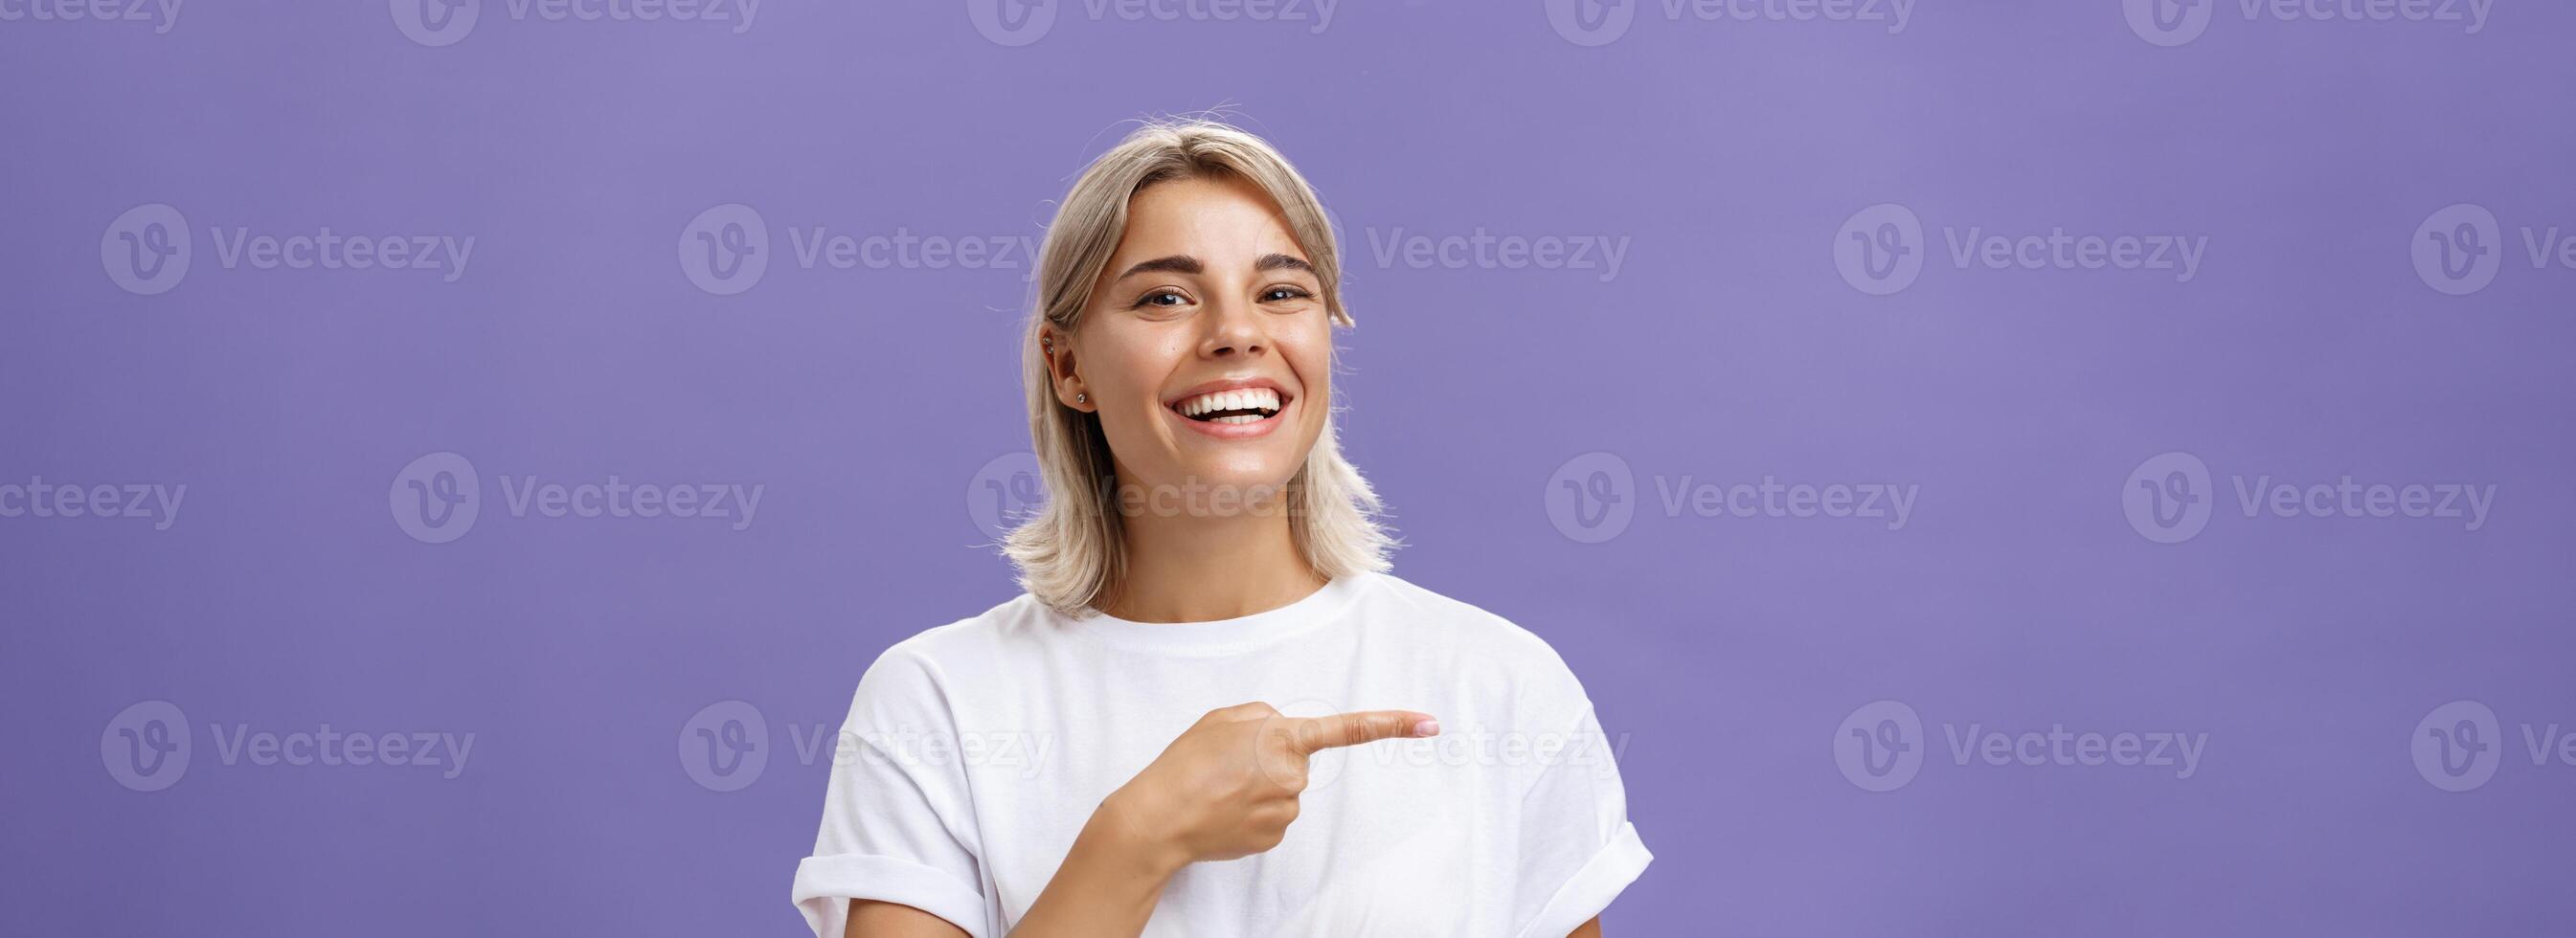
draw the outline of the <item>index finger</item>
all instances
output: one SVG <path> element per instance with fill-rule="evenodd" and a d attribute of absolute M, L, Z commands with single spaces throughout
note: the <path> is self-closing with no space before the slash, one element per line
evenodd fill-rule
<path fill-rule="evenodd" d="M 1429 737 L 1439 733 L 1437 720 L 1419 712 L 1395 710 L 1351 712 L 1311 718 L 1285 718 L 1292 747 L 1302 753 L 1311 754 L 1326 748 L 1350 746 L 1384 739 Z"/>

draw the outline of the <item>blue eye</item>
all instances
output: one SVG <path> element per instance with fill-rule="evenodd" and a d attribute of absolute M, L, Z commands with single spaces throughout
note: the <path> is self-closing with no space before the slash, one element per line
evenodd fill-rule
<path fill-rule="evenodd" d="M 1167 307 L 1186 302 L 1186 298 L 1173 291 L 1161 290 L 1149 293 L 1139 298 L 1130 308 L 1141 308 L 1149 306 L 1160 306 Z M 1171 302 L 1158 302 L 1168 297 Z"/>

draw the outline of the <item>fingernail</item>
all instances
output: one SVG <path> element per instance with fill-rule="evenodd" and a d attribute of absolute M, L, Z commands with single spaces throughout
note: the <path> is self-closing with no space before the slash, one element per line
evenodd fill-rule
<path fill-rule="evenodd" d="M 1417 737 L 1427 737 L 1439 735 L 1440 730 L 1438 720 L 1426 718 L 1416 723 L 1413 728 L 1413 735 Z"/>

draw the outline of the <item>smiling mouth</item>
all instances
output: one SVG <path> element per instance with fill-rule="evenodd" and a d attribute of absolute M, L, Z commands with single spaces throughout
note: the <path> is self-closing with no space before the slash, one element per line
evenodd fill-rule
<path fill-rule="evenodd" d="M 1253 387 L 1197 395 L 1173 402 L 1169 407 L 1184 418 L 1199 422 L 1225 424 L 1253 424 L 1273 417 L 1282 410 L 1287 399 L 1281 392 L 1269 388 Z"/>

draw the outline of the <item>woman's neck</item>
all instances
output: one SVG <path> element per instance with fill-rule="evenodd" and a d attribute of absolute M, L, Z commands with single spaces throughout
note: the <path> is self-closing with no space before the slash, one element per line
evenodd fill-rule
<path fill-rule="evenodd" d="M 1124 518 L 1127 570 L 1113 602 L 1102 611 L 1119 618 L 1137 622 L 1180 623 L 1231 619 L 1281 607 L 1310 595 L 1328 581 L 1316 573 L 1297 550 L 1284 512 L 1268 512 L 1229 517 L 1156 516 L 1142 512 Z"/>

